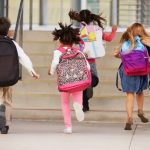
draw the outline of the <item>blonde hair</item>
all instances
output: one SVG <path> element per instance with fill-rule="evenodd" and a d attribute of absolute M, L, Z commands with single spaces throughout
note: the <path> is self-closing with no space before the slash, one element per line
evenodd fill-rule
<path fill-rule="evenodd" d="M 139 36 L 141 39 L 150 38 L 150 36 L 146 31 L 143 25 L 139 23 L 135 23 L 130 26 L 133 36 Z"/>
<path fill-rule="evenodd" d="M 132 31 L 130 27 L 128 27 L 126 31 L 123 33 L 119 43 L 121 43 L 119 45 L 119 49 L 121 49 L 123 43 L 128 40 L 131 42 L 131 47 L 130 45 L 129 50 L 133 49 L 135 46 L 135 42 L 134 37 L 132 33 Z"/>

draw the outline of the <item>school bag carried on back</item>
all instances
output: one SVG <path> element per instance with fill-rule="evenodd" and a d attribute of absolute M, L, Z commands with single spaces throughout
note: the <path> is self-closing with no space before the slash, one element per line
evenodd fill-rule
<path fill-rule="evenodd" d="M 87 67 L 87 62 L 85 57 L 83 53 L 81 53 L 78 49 L 71 47 L 73 48 L 66 48 L 65 50 L 65 47 L 59 47 L 58 50 L 59 50 L 63 53 L 62 54 L 60 58 L 60 61 L 58 65 L 56 70 L 58 78 L 58 90 L 62 92 L 74 92 L 81 91 L 85 89 L 91 85 L 91 74 Z"/>
<path fill-rule="evenodd" d="M 84 48 L 82 51 L 87 54 L 88 58 L 96 58 L 103 57 L 105 54 L 105 49 L 103 45 L 102 36 L 102 28 L 99 27 L 99 26 L 91 24 L 88 25 L 83 22 L 82 22 L 80 26 L 80 36 L 81 38 L 84 42 L 85 43 Z"/>
<path fill-rule="evenodd" d="M 123 69 L 126 75 L 129 76 L 133 76 L 148 75 L 146 74 L 150 73 L 150 67 L 149 56 L 146 48 L 142 50 L 134 50 L 134 49 L 130 52 L 128 53 L 120 52 L 121 59 L 122 61 Z"/>
<path fill-rule="evenodd" d="M 84 42 L 89 42 L 96 41 L 96 35 L 94 30 L 94 26 L 88 25 L 81 23 L 83 24 L 81 28 L 80 35 L 80 36 Z"/>
<path fill-rule="evenodd" d="M 4 36 L 0 36 L 0 87 L 11 86 L 15 84 L 19 79 L 19 63 L 17 50 L 15 45 L 12 40 L 12 39 L 8 38 L 10 37 Z"/>

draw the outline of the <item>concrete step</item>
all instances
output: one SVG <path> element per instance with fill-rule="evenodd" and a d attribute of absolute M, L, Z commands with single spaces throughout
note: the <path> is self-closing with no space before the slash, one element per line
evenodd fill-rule
<path fill-rule="evenodd" d="M 92 99 L 90 102 L 90 111 L 86 113 L 85 114 L 85 121 L 97 121 L 116 122 L 116 121 L 119 122 L 125 121 L 126 117 L 125 105 L 125 101 L 123 100 L 108 100 L 104 99 L 102 100 L 97 100 L 97 101 Z M 58 101 L 54 104 L 58 103 L 57 107 L 52 107 L 52 106 L 51 102 L 46 108 L 42 107 L 26 107 L 28 108 L 22 107 L 14 107 L 13 112 L 13 118 L 16 119 L 20 119 L 39 120 L 63 120 L 62 114 L 60 106 L 60 101 Z M 145 100 L 144 111 L 147 117 L 150 117 L 149 104 L 148 99 Z M 71 103 L 70 108 L 71 106 L 72 115 L 72 117 L 75 121 L 76 119 L 75 114 Z M 137 107 L 135 104 L 134 111 L 134 118 L 137 118 Z"/>
<path fill-rule="evenodd" d="M 61 108 L 60 103 L 60 93 L 57 91 L 51 92 L 53 91 L 47 92 L 40 92 L 24 91 L 20 91 L 20 93 L 17 89 L 17 92 L 13 90 L 13 104 L 14 108 L 37 109 L 59 109 Z M 92 110 L 105 110 L 118 111 L 125 110 L 124 106 L 125 104 L 126 94 L 122 92 L 114 93 L 110 93 L 100 94 L 95 90 L 94 89 L 94 94 L 92 99 L 90 99 L 90 105 Z M 150 105 L 149 100 L 150 96 L 149 91 L 145 91 L 145 109 L 148 110 L 149 110 Z"/>
<path fill-rule="evenodd" d="M 56 93 L 58 92 L 57 88 L 57 84 L 55 79 L 50 79 L 52 80 L 31 80 L 21 81 L 16 84 L 18 85 L 15 85 L 13 89 L 14 89 L 14 92 L 31 92 L 43 93 L 47 92 L 52 93 Z M 95 97 L 96 95 L 97 97 L 101 95 L 109 94 L 113 94 L 113 93 L 117 94 L 118 92 L 117 87 L 116 89 L 115 82 L 113 81 L 100 81 L 100 84 L 98 86 L 94 88 L 95 93 Z"/>
<path fill-rule="evenodd" d="M 23 37 L 24 41 L 40 41 L 38 42 L 42 41 L 43 42 L 48 41 L 52 41 L 53 39 L 53 34 L 52 36 L 51 32 L 45 31 L 24 31 Z M 114 42 L 118 42 L 119 41 L 122 34 L 122 32 L 117 32 L 117 33 L 113 40 L 111 41 Z M 109 35 L 110 33 L 111 32 L 107 32 L 105 33 Z"/>
<path fill-rule="evenodd" d="M 107 56 L 102 58 L 96 59 L 96 65 L 98 70 L 105 69 L 117 69 L 119 66 L 121 62 L 121 60 L 119 59 L 117 59 L 112 56 Z M 33 54 L 33 55 L 30 54 L 29 56 L 32 62 L 34 67 L 50 67 L 51 65 L 52 60 L 52 56 L 48 54 L 49 55 L 37 55 Z"/>
<path fill-rule="evenodd" d="M 97 69 L 99 77 L 101 81 L 110 80 L 114 80 L 115 82 L 116 78 L 116 74 L 118 69 L 118 66 L 116 65 L 117 67 L 115 68 L 110 68 L 110 66 L 107 66 L 107 68 L 100 64 L 99 66 L 99 63 L 97 63 Z M 36 66 L 33 68 L 37 71 L 36 72 L 40 74 L 40 79 L 53 79 L 55 78 L 56 80 L 56 74 L 51 76 L 48 75 L 48 70 L 50 66 L 50 65 L 48 66 Z M 27 70 L 23 68 L 22 73 L 23 80 L 25 80 L 32 79 L 32 78 L 29 74 Z"/>
<path fill-rule="evenodd" d="M 25 41 L 33 42 L 31 41 L 36 42 L 34 41 L 39 42 L 48 42 L 53 40 L 53 36 L 52 36 L 51 32 L 45 31 L 24 31 L 23 38 L 24 42 Z"/>
<path fill-rule="evenodd" d="M 59 110 L 54 110 L 50 109 L 46 110 L 34 109 L 13 109 L 13 119 L 30 120 L 41 120 L 45 121 L 52 120 L 62 120 L 63 123 L 63 117 L 62 112 L 59 108 Z M 96 111 L 92 110 L 86 113 L 85 112 L 85 117 L 84 121 L 94 121 L 109 122 L 116 122 L 120 123 L 121 122 L 125 123 L 126 121 L 126 111 Z M 137 116 L 137 112 L 136 110 L 133 114 L 134 122 L 141 122 L 139 118 Z M 71 115 L 72 121 L 77 121 L 74 110 L 71 110 Z M 146 117 L 149 118 L 150 118 L 150 111 L 145 111 Z"/>
<path fill-rule="evenodd" d="M 13 109 L 13 119 L 17 119 L 34 120 L 62 120 L 63 122 L 63 117 L 61 109 L 57 110 L 53 109 L 44 109 L 46 110 L 38 109 Z M 126 116 L 126 112 L 124 111 L 90 111 L 87 113 L 85 113 L 85 120 L 83 121 L 97 121 L 114 122 L 125 122 Z M 71 109 L 71 112 L 72 120 L 77 121 L 76 116 L 75 118 L 75 113 L 73 109 Z"/>
<path fill-rule="evenodd" d="M 42 55 L 47 54 L 45 55 L 50 54 L 48 55 L 52 54 L 53 51 L 56 47 L 56 43 L 54 42 L 39 42 L 33 41 L 35 42 L 29 42 L 25 41 L 23 44 L 23 48 L 26 53 L 30 55 L 30 54 L 34 54 L 38 55 L 36 54 Z"/>

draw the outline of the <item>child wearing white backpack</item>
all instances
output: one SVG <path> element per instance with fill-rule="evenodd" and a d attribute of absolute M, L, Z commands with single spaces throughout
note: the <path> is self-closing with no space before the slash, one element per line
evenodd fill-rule
<path fill-rule="evenodd" d="M 117 29 L 117 27 L 116 26 L 112 26 L 112 31 L 109 36 L 103 32 L 104 26 L 103 28 L 103 24 L 106 20 L 100 15 L 95 14 L 90 11 L 91 10 L 86 9 L 84 10 L 80 10 L 82 11 L 78 12 L 71 10 L 69 13 L 70 18 L 79 22 L 80 24 L 80 36 L 84 42 L 85 46 L 84 45 L 83 52 L 87 55 L 87 59 L 89 63 L 91 68 L 92 78 L 92 83 L 90 87 L 83 91 L 83 110 L 84 112 L 89 111 L 89 100 L 93 95 L 93 87 L 97 86 L 99 80 L 96 67 L 96 58 L 99 58 L 104 56 L 105 54 L 105 50 L 103 44 L 103 40 L 111 42 L 114 37 Z"/>

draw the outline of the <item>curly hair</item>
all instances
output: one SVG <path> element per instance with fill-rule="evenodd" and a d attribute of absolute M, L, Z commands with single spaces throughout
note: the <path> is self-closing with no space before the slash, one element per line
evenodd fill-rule
<path fill-rule="evenodd" d="M 60 29 L 56 29 L 55 27 L 55 29 L 52 33 L 54 36 L 54 40 L 58 40 L 63 44 L 70 45 L 75 44 L 79 44 L 79 43 L 81 40 L 79 36 L 79 28 L 73 28 L 72 25 L 73 24 L 71 24 L 67 26 L 66 24 L 64 25 L 61 23 L 59 23 Z"/>
<path fill-rule="evenodd" d="M 106 21 L 106 19 L 100 16 L 103 14 L 97 15 L 93 13 L 89 10 L 87 9 L 84 10 L 82 10 L 79 12 L 72 10 L 70 10 L 68 14 L 71 19 L 74 20 L 78 21 L 79 22 L 85 22 L 86 24 L 90 24 L 92 21 L 94 24 L 98 24 L 99 27 L 104 28 L 103 25 Z"/>

